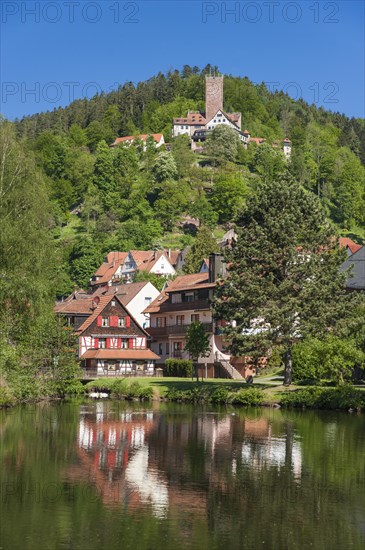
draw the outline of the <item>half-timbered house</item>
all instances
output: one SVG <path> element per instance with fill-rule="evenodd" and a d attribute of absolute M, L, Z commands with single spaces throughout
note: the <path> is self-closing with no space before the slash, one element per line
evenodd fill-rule
<path fill-rule="evenodd" d="M 83 364 L 84 378 L 94 378 L 100 376 L 119 376 L 154 375 L 155 361 L 160 358 L 148 348 L 147 343 L 148 334 L 139 324 L 123 304 L 118 295 L 108 295 L 94 298 L 95 308 L 92 313 L 77 330 L 79 338 L 79 356 Z"/>

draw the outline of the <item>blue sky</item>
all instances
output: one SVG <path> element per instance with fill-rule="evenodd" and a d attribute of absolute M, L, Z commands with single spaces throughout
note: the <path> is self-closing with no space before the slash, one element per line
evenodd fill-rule
<path fill-rule="evenodd" d="M 1 113 L 10 119 L 67 105 L 72 99 L 92 96 L 97 89 L 107 91 L 127 81 L 139 82 L 159 72 L 188 65 L 203 67 L 208 63 L 218 66 L 223 73 L 249 77 L 254 82 L 266 82 L 270 87 L 287 90 L 293 97 L 302 97 L 308 102 L 355 117 L 364 117 L 364 3 L 360 1 L 286 1 L 273 0 L 233 2 L 169 1 L 65 0 L 25 1 L 1 0 Z"/>

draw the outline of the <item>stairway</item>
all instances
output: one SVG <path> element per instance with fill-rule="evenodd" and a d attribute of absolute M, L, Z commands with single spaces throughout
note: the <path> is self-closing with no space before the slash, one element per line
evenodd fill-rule
<path fill-rule="evenodd" d="M 232 366 L 228 360 L 223 359 L 219 359 L 218 363 L 227 374 L 230 379 L 240 380 L 243 379 L 242 375 Z"/>

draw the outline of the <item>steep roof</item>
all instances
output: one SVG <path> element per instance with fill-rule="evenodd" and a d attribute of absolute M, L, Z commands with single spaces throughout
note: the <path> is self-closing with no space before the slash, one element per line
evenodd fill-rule
<path fill-rule="evenodd" d="M 206 120 L 204 116 L 200 113 L 190 113 L 192 112 L 188 113 L 186 117 L 174 118 L 173 119 L 173 124 L 190 125 L 194 126 L 195 125 L 204 125 L 206 124 Z"/>
<path fill-rule="evenodd" d="M 115 296 L 111 295 L 108 295 L 110 296 L 102 296 L 99 298 L 99 302 L 96 307 L 91 314 L 78 329 L 76 332 L 80 334 L 86 330 L 97 318 L 102 312 L 112 299 Z"/>
<path fill-rule="evenodd" d="M 209 283 L 209 275 L 206 271 L 205 273 L 199 273 L 180 276 L 176 277 L 162 293 L 144 310 L 144 313 L 155 313 L 159 312 L 161 305 L 168 300 L 168 295 L 170 292 L 186 290 L 192 290 L 200 288 L 212 288 L 217 285 L 214 283 Z"/>
<path fill-rule="evenodd" d="M 171 265 L 175 265 L 172 262 L 172 258 L 169 258 L 168 252 L 164 250 L 154 251 L 145 251 L 131 250 L 130 253 L 137 266 L 138 271 L 145 271 L 150 272 L 153 267 L 160 258 L 164 255 L 167 260 Z M 171 251 L 170 254 L 176 256 L 176 263 L 179 251 Z"/>
<path fill-rule="evenodd" d="M 360 245 L 356 243 L 351 239 L 350 238 L 340 237 L 339 239 L 339 243 L 341 248 L 348 248 L 352 254 L 353 254 L 362 248 L 362 245 Z"/>
<path fill-rule="evenodd" d="M 122 305 L 127 306 L 148 283 L 148 281 L 143 281 L 145 282 L 128 283 L 103 287 L 97 288 L 91 297 L 100 296 L 105 296 L 116 295 L 122 304 Z"/>
<path fill-rule="evenodd" d="M 54 310 L 57 314 L 70 314 L 89 315 L 92 313 L 93 301 L 89 295 L 88 299 L 77 299 L 69 301 L 67 299 L 66 301 L 57 303 Z"/>
<path fill-rule="evenodd" d="M 348 289 L 355 290 L 365 290 L 365 246 L 363 246 L 353 254 L 341 265 L 340 270 L 342 272 L 352 267 L 352 270 L 350 275 L 347 279 L 346 285 Z"/>
<path fill-rule="evenodd" d="M 93 285 L 98 285 L 106 283 L 111 280 L 113 276 L 118 269 L 124 262 L 128 256 L 128 252 L 120 252 L 114 251 L 109 253 L 104 259 L 104 261 L 95 273 L 94 277 L 98 277 L 99 279 L 90 283 Z"/>

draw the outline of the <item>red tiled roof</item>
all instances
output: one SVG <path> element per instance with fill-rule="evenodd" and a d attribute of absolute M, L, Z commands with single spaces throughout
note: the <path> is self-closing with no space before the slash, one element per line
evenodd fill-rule
<path fill-rule="evenodd" d="M 265 138 L 255 137 L 250 137 L 250 142 L 252 141 L 259 145 L 260 144 L 264 142 L 265 140 L 266 142 Z"/>
<path fill-rule="evenodd" d="M 233 113 L 226 113 L 228 119 L 236 125 L 239 125 L 240 120 L 241 116 L 241 113 L 237 112 Z"/>
<path fill-rule="evenodd" d="M 153 137 L 156 143 L 159 143 L 163 138 L 163 134 L 159 133 L 155 134 L 142 134 L 135 136 L 128 136 L 116 138 L 114 142 L 110 145 L 113 146 L 117 145 L 120 143 L 128 142 L 132 142 L 136 139 L 140 139 L 142 141 L 147 141 L 148 137 Z"/>
<path fill-rule="evenodd" d="M 173 124 L 190 125 L 204 125 L 206 124 L 206 120 L 202 114 L 200 113 L 188 113 L 186 117 L 178 118 L 174 118 L 173 120 Z"/>
<path fill-rule="evenodd" d="M 63 302 L 57 303 L 54 309 L 55 312 L 59 314 L 71 314 L 90 315 L 92 312 L 93 301 L 90 297 L 87 299 L 77 299 L 69 301 L 67 300 Z"/>
<path fill-rule="evenodd" d="M 120 360 L 125 359 L 139 360 L 140 359 L 150 359 L 152 360 L 159 359 L 159 356 L 157 355 L 149 349 L 140 350 L 134 349 L 117 350 L 111 349 L 88 349 L 79 359 L 120 359 Z"/>
<path fill-rule="evenodd" d="M 128 255 L 128 252 L 110 252 L 106 257 L 102 265 L 98 269 L 95 273 L 94 277 L 101 277 L 96 281 L 92 281 L 92 285 L 98 285 L 109 282 L 117 270 L 124 262 Z"/>
<path fill-rule="evenodd" d="M 351 252 L 353 254 L 359 250 L 359 249 L 363 246 L 356 243 L 351 239 L 350 238 L 340 237 L 339 240 L 340 247 L 349 248 L 349 249 Z"/>
<path fill-rule="evenodd" d="M 120 301 L 126 307 L 147 283 L 148 285 L 148 281 L 143 282 L 131 283 L 126 283 L 118 285 L 100 287 L 93 292 L 92 297 L 93 298 L 97 296 L 103 296 L 116 295 Z"/>
<path fill-rule="evenodd" d="M 113 295 L 108 295 L 110 296 L 102 296 L 99 298 L 99 302 L 97 306 L 93 312 L 84 322 L 78 329 L 76 332 L 81 334 L 83 332 L 93 323 L 98 316 L 104 309 L 106 307 L 113 297 Z"/>
<path fill-rule="evenodd" d="M 169 292 L 177 291 L 181 290 L 192 290 L 202 288 L 212 288 L 217 285 L 214 283 L 209 283 L 209 273 L 197 273 L 195 274 L 185 275 L 176 277 L 169 285 L 144 311 L 144 313 L 155 313 L 159 311 L 162 304 L 167 301 Z"/>

